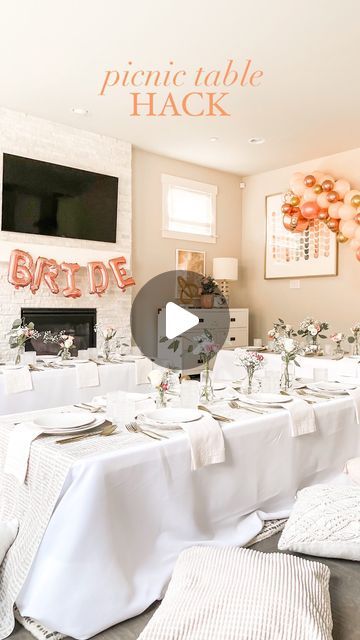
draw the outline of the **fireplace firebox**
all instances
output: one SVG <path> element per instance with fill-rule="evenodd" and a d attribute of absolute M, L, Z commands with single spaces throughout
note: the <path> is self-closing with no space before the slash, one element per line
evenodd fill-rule
<path fill-rule="evenodd" d="M 96 309 L 84 309 L 42 308 L 22 308 L 21 313 L 22 318 L 27 322 L 33 322 L 37 331 L 41 333 L 48 331 L 55 333 L 64 330 L 66 334 L 74 337 L 74 344 L 76 348 L 73 355 L 76 355 L 77 350 L 96 347 L 96 334 L 95 330 L 96 320 Z M 38 355 L 50 355 L 55 354 L 59 351 L 57 345 L 50 343 L 44 344 L 42 340 L 30 340 L 26 342 L 26 350 L 35 350 Z"/>

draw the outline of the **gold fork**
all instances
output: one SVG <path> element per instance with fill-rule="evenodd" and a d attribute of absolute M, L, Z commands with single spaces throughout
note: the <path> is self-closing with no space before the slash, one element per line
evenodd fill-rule
<path fill-rule="evenodd" d="M 251 407 L 248 406 L 244 404 L 241 404 L 236 401 L 229 401 L 229 406 L 234 409 L 241 409 L 258 414 L 262 414 L 269 413 L 265 410 L 263 410 L 259 408 Z"/>

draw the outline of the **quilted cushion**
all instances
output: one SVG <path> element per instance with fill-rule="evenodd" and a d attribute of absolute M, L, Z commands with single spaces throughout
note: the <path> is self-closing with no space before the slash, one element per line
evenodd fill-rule
<path fill-rule="evenodd" d="M 350 486 L 337 487 L 332 485 L 316 485 L 303 489 L 298 493 L 296 503 L 286 524 L 278 544 L 279 550 L 288 550 L 317 556 L 343 558 L 353 560 L 360 560 L 360 487 Z"/>
<path fill-rule="evenodd" d="M 248 549 L 229 547 L 192 547 L 179 555 L 169 586 L 162 603 L 140 636 L 139 640 L 308 640 L 331 640 L 332 622 L 328 587 L 330 571 L 325 565 L 285 554 L 260 552 Z"/>
<path fill-rule="evenodd" d="M 349 474 L 350 477 L 355 483 L 360 484 L 360 457 L 356 457 L 358 458 L 353 458 L 347 461 L 344 471 Z"/>

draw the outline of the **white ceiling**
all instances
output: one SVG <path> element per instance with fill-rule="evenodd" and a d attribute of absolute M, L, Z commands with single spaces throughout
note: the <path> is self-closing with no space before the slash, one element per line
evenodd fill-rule
<path fill-rule="evenodd" d="M 221 0 L 132 0 L 60 0 L 55 3 L 48 0 L 3 0 L 1 7 L 0 40 L 0 105 L 41 117 L 130 141 L 139 147 L 176 158 L 245 175 L 360 146 L 359 113 L 360 109 L 359 36 L 360 4 L 357 0 Z M 126 90 L 115 88 L 104 97 L 98 96 L 105 69 L 125 69 L 129 59 L 137 69 L 164 68 L 172 59 L 177 67 L 192 71 L 201 65 L 210 68 L 224 67 L 228 58 L 235 58 L 240 69 L 249 56 L 265 72 L 261 87 L 232 89 L 226 103 L 233 115 L 226 118 L 192 117 L 136 118 L 129 116 L 131 102 Z M 247 141 L 252 136 L 266 137 L 266 144 L 250 146 Z M 84 117 L 75 116 L 70 109 L 77 106 L 85 107 L 90 113 Z M 216 143 L 209 142 L 212 136 L 219 137 Z"/>

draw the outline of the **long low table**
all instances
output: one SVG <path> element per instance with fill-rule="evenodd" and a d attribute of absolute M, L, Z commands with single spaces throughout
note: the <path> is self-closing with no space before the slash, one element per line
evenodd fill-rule
<path fill-rule="evenodd" d="M 290 511 L 297 491 L 305 486 L 341 480 L 345 460 L 360 454 L 360 430 L 351 399 L 347 397 L 314 404 L 317 424 L 317 432 L 294 438 L 290 437 L 288 413 L 281 409 L 263 416 L 226 408 L 235 421 L 223 425 L 227 461 L 191 473 L 189 444 L 184 431 L 172 431 L 169 440 L 156 441 L 128 433 L 108 438 L 88 439 L 87 455 L 71 458 L 73 445 L 56 445 L 43 438 L 34 441 L 30 458 L 28 486 L 23 496 L 22 519 L 26 518 L 32 494 L 40 482 L 47 486 L 59 456 L 69 455 L 69 467 L 57 500 L 26 579 L 16 599 L 21 615 L 33 617 L 49 628 L 82 640 L 143 611 L 153 602 L 163 596 L 179 552 L 193 545 L 244 545 L 260 531 L 264 519 L 287 517 Z M 9 557 L 21 563 L 21 553 L 28 554 L 26 533 L 12 546 Z M 0 434 L 10 430 L 9 422 L 18 421 L 19 415 L 0 421 Z M 36 529 L 33 514 L 29 514 L 29 520 Z M 0 463 L 5 454 L 0 448 Z M 4 511 L 10 514 L 11 504 Z M 6 448 L 6 436 L 1 447 Z"/>
<path fill-rule="evenodd" d="M 112 391 L 120 390 L 132 392 L 136 391 L 145 392 L 149 387 L 144 384 L 137 384 L 135 363 L 129 362 L 103 364 L 98 366 L 99 378 L 99 386 L 78 389 L 77 385 L 75 368 L 52 369 L 48 368 L 38 372 L 31 372 L 33 386 L 32 390 L 6 395 L 5 393 L 3 376 L 0 370 L 0 415 L 9 414 L 20 411 L 31 411 L 90 401 L 96 395 L 102 395 Z"/>
<path fill-rule="evenodd" d="M 356 377 L 360 377 L 360 358 L 354 359 L 346 356 L 342 359 L 336 360 L 323 356 L 314 357 L 312 356 L 298 356 L 297 359 L 300 367 L 296 369 L 296 374 L 305 378 L 313 378 L 314 369 L 319 368 L 328 370 L 329 380 L 334 380 L 338 376 L 346 375 Z M 213 369 L 215 381 L 231 381 L 239 378 L 239 366 L 234 364 L 234 350 L 220 350 L 216 357 Z M 264 356 L 264 365 L 267 370 L 281 370 L 281 358 L 279 354 L 263 351 L 259 352 Z"/>

